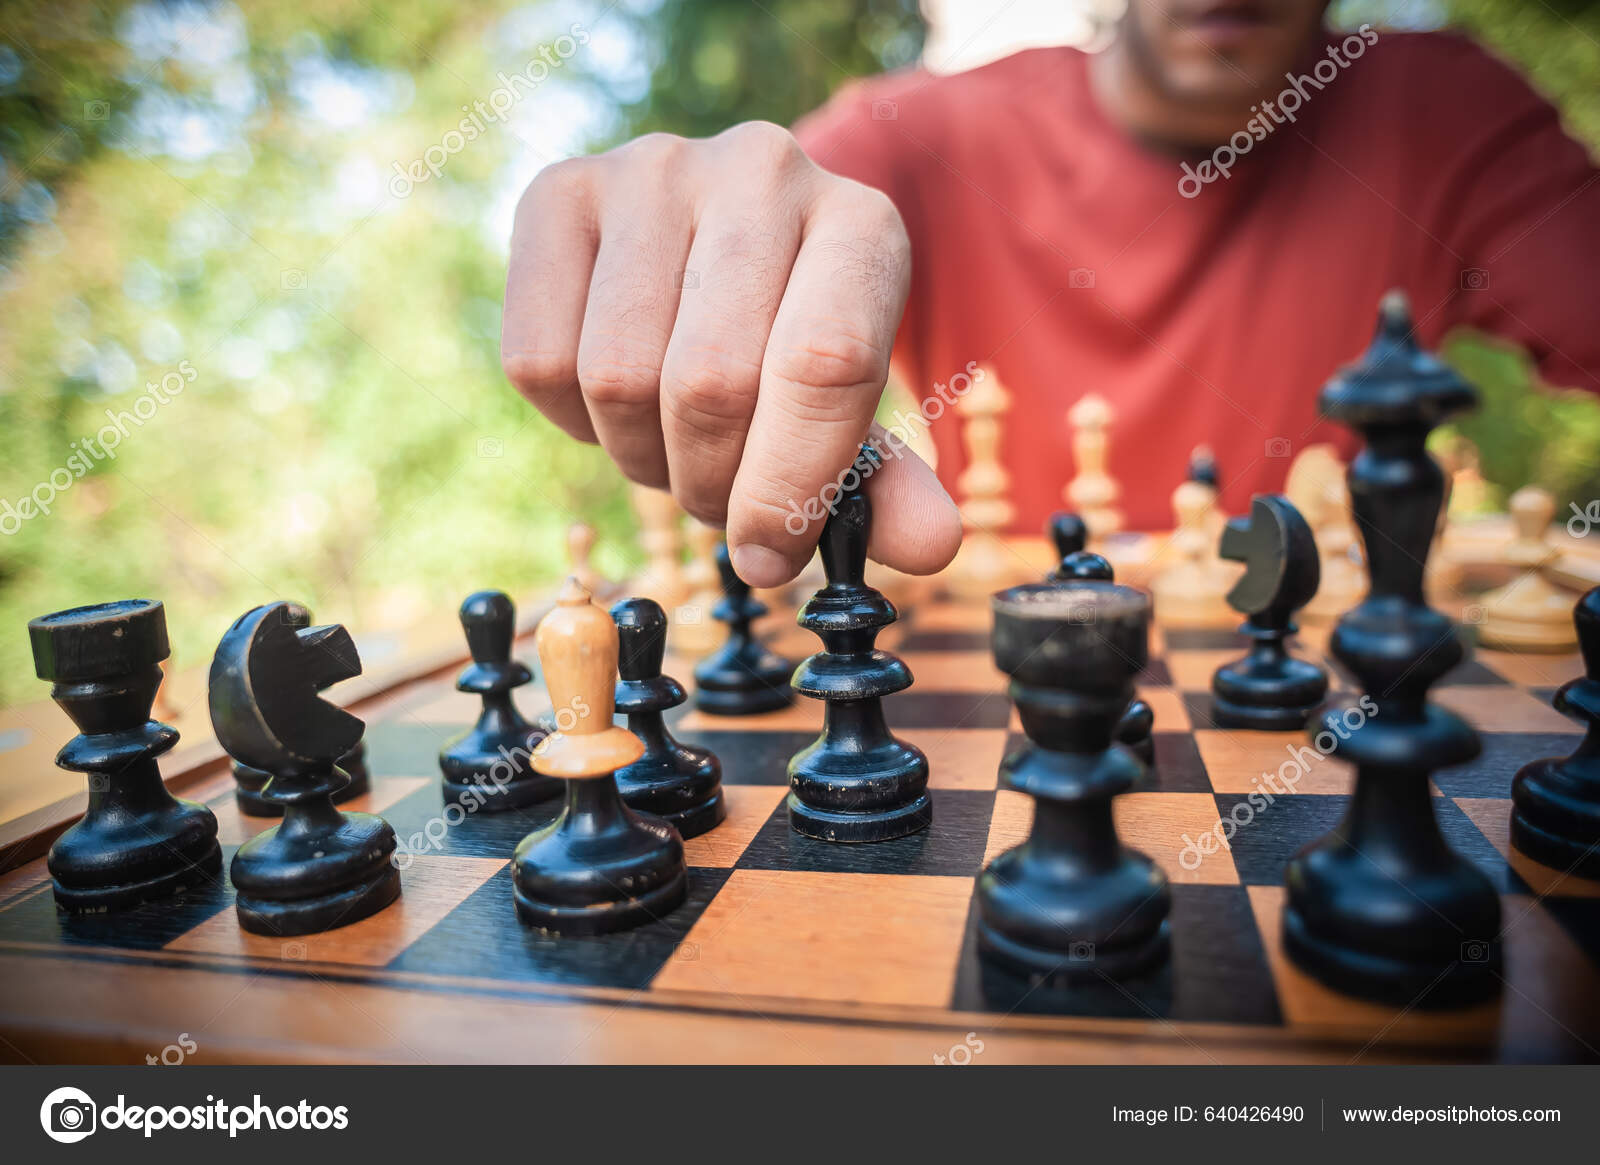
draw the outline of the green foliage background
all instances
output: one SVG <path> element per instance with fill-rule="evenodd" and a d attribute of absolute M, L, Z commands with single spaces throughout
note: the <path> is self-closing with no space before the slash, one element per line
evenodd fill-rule
<path fill-rule="evenodd" d="M 331 0 L 154 3 L 0 0 L 0 499 L 17 500 L 161 376 L 187 361 L 195 379 L 41 516 L 0 540 L 0 703 L 39 698 L 24 632 L 28 617 L 70 605 L 141 594 L 165 598 L 179 667 L 203 662 L 229 620 L 253 603 L 289 596 L 360 630 L 453 606 L 477 586 L 524 590 L 561 572 L 563 529 L 580 515 L 600 529 L 599 566 L 618 573 L 634 563 L 624 486 L 598 451 L 566 440 L 505 386 L 496 357 L 506 212 L 533 160 L 569 148 L 599 148 L 649 128 L 703 135 L 752 116 L 789 123 L 849 77 L 915 61 L 923 36 L 914 0 L 629 0 L 617 4 Z M 1489 406 L 1464 428 L 1480 445 L 1487 477 L 1505 487 L 1540 478 L 1567 497 L 1600 497 L 1600 412 L 1591 403 L 1526 394 L 1526 373 L 1516 356 L 1467 340 L 1451 353 L 1485 388 Z M 1593 4 L 1452 0 L 1449 15 L 1528 69 L 1588 142 L 1600 140 L 1600 19 Z M 521 69 L 576 23 L 594 36 L 520 104 L 517 123 L 493 127 L 401 200 L 386 191 L 394 163 L 419 158 L 509 71 Z M 1335 17 L 1347 21 L 1417 4 L 1340 4 Z"/>

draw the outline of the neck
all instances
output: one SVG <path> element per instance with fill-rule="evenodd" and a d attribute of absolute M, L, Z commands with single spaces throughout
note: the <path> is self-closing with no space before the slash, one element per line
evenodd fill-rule
<path fill-rule="evenodd" d="M 1088 56 L 1090 90 L 1099 109 L 1113 125 L 1145 146 L 1172 153 L 1208 150 L 1225 141 L 1249 120 L 1253 97 L 1210 103 L 1187 99 L 1169 91 L 1160 81 L 1158 68 L 1142 58 L 1142 51 L 1124 27 L 1108 49 Z"/>

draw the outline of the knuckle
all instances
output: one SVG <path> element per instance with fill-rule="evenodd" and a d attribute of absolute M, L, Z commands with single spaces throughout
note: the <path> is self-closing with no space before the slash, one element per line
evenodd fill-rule
<path fill-rule="evenodd" d="M 587 196 L 594 171 L 593 160 L 584 156 L 554 162 L 542 168 L 528 184 L 519 202 L 518 211 L 519 217 L 526 212 L 536 212 L 540 206 L 548 202 Z"/>
<path fill-rule="evenodd" d="M 674 420 L 698 428 L 709 427 L 724 434 L 730 425 L 748 421 L 753 412 L 759 383 L 759 367 L 744 365 L 727 357 L 700 356 L 683 363 L 673 362 L 663 369 L 662 380 L 667 411 Z"/>
<path fill-rule="evenodd" d="M 832 414 L 838 406 L 834 398 L 838 391 L 880 387 L 887 375 L 887 356 L 877 346 L 834 321 L 826 321 L 808 330 L 808 339 L 769 352 L 768 372 L 800 390 L 815 390 L 822 394 L 814 402 Z"/>
<path fill-rule="evenodd" d="M 504 374 L 521 395 L 537 406 L 546 402 L 572 381 L 575 375 L 574 363 L 570 354 L 549 350 L 503 350 L 501 360 Z"/>
<path fill-rule="evenodd" d="M 654 404 L 659 391 L 659 371 L 646 364 L 608 358 L 588 361 L 578 368 L 577 377 L 585 397 L 599 405 L 634 407 Z"/>
<path fill-rule="evenodd" d="M 637 166 L 649 170 L 670 170 L 682 161 L 690 144 L 687 139 L 674 134 L 663 132 L 653 132 L 642 135 L 619 147 L 608 156 L 631 166 Z"/>
<path fill-rule="evenodd" d="M 781 126 L 765 121 L 750 121 L 735 125 L 719 135 L 717 140 L 738 154 L 743 161 L 755 163 L 763 168 L 782 169 L 796 167 L 807 161 L 806 156 L 793 135 Z"/>

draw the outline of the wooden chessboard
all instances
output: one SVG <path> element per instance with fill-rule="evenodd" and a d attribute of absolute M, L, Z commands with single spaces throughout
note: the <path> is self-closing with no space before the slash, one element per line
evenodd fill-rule
<path fill-rule="evenodd" d="M 662 921 L 616 937 L 559 940 L 526 930 L 513 913 L 508 857 L 549 810 L 472 815 L 447 825 L 435 764 L 441 741 L 473 719 L 476 699 L 453 691 L 453 671 L 439 669 L 361 702 L 374 787 L 350 807 L 383 813 L 414 850 L 399 904 L 370 919 L 324 934 L 285 941 L 247 935 L 236 926 L 226 879 L 180 901 L 124 914 L 69 919 L 56 913 L 42 857 L 0 872 L 0 1060 L 137 1062 L 187 1038 L 192 1061 L 567 1062 L 1374 1062 L 1499 1059 L 1578 1062 L 1600 1058 L 1600 888 L 1531 863 L 1508 848 L 1509 780 L 1522 762 L 1572 749 L 1579 732 L 1548 706 L 1553 687 L 1579 673 L 1577 658 L 1481 651 L 1434 689 L 1437 699 L 1473 721 L 1484 738 L 1480 760 L 1436 775 L 1434 805 L 1448 841 L 1492 879 L 1504 897 L 1506 969 L 1503 1002 L 1464 1012 L 1397 1011 L 1334 994 L 1290 967 L 1279 943 L 1285 859 L 1340 818 L 1350 783 L 1347 768 L 1326 758 L 1198 864 L 1184 849 L 1246 801 L 1302 738 L 1215 728 L 1208 718 L 1211 670 L 1240 651 L 1231 630 L 1155 630 L 1140 691 L 1155 709 L 1157 761 L 1145 787 L 1116 803 L 1123 840 L 1156 858 L 1173 882 L 1173 960 L 1149 982 L 1104 985 L 1063 996 L 985 977 L 974 944 L 974 882 L 986 859 L 1025 836 L 1030 803 L 996 787 L 1000 758 L 1021 736 L 990 654 L 987 603 L 933 599 L 920 602 L 884 642 L 908 661 L 917 685 L 886 702 L 891 726 L 930 756 L 935 820 L 928 833 L 872 846 L 834 846 L 793 835 L 784 819 L 785 762 L 820 730 L 821 707 L 805 700 L 780 713 L 731 721 L 680 708 L 675 731 L 721 756 L 730 815 L 722 827 L 688 842 L 689 901 Z M 227 772 L 215 757 L 167 776 L 173 785 L 216 810 L 226 855 L 271 822 L 238 814 Z M 797 657 L 816 648 L 786 610 L 769 619 L 777 646 Z M 1329 628 L 1312 626 L 1301 635 L 1301 653 L 1320 658 Z M 537 688 L 522 689 L 524 711 L 539 711 Z M 690 663 L 672 658 L 668 667 L 687 682 Z"/>

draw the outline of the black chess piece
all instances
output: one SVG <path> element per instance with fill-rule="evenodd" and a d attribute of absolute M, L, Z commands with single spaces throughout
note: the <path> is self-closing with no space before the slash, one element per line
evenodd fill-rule
<path fill-rule="evenodd" d="M 341 625 L 311 627 L 309 611 L 296 604 L 278 602 L 248 611 L 223 635 L 210 670 L 209 707 L 218 741 L 234 760 L 272 774 L 261 795 L 282 806 L 282 821 L 241 846 L 230 865 L 240 926 L 255 933 L 286 936 L 319 932 L 358 921 L 391 904 L 400 894 L 400 873 L 391 860 L 397 846 L 394 831 L 380 816 L 338 810 L 331 799 L 348 779 L 335 765 L 362 738 L 364 722 L 319 696 L 331 684 L 359 675 L 362 668 L 352 639 Z"/>
<path fill-rule="evenodd" d="M 1356 704 L 1330 707 L 1309 727 L 1313 745 L 1356 767 L 1355 786 L 1344 818 L 1332 832 L 1303 849 L 1288 862 L 1284 946 L 1296 965 L 1339 990 L 1404 1006 L 1441 1007 L 1475 1002 L 1497 994 L 1501 981 L 1500 904 L 1490 880 L 1446 845 L 1429 796 L 1433 770 L 1466 762 L 1479 754 L 1478 734 L 1459 716 L 1427 701 L 1428 688 L 1465 658 L 1466 649 L 1453 622 L 1425 605 L 1424 568 L 1443 495 L 1443 474 L 1423 446 L 1430 428 L 1477 403 L 1474 389 L 1415 342 L 1404 296 L 1393 291 L 1383 301 L 1377 335 L 1361 362 L 1339 372 L 1321 391 L 1322 414 L 1360 430 L 1366 442 L 1347 472 L 1352 506 L 1370 563 L 1371 593 L 1340 619 L 1331 639 L 1332 652 L 1358 680 L 1364 694 Z"/>
<path fill-rule="evenodd" d="M 1187 480 L 1199 483 L 1215 489 L 1219 489 L 1219 472 L 1214 453 L 1208 445 L 1197 445 L 1192 451 L 1187 471 Z"/>
<path fill-rule="evenodd" d="M 1309 717 L 1324 700 L 1329 683 L 1322 668 L 1289 655 L 1285 642 L 1297 629 L 1292 616 L 1314 596 L 1320 580 L 1319 554 L 1311 529 L 1293 505 L 1282 495 L 1255 495 L 1249 518 L 1230 518 L 1223 531 L 1219 551 L 1221 558 L 1247 564 L 1247 569 L 1226 597 L 1232 607 L 1248 617 L 1240 630 L 1253 641 L 1247 656 L 1219 667 L 1212 678 L 1213 718 L 1219 726 L 1274 731 L 1304 730 Z"/>
<path fill-rule="evenodd" d="M 1070 557 L 1084 552 L 1088 538 L 1087 525 L 1078 514 L 1066 511 L 1059 511 L 1051 515 L 1047 525 L 1047 532 L 1054 547 L 1057 561 L 1060 566 L 1048 576 L 1048 581 L 1061 581 L 1065 562 Z"/>
<path fill-rule="evenodd" d="M 474 727 L 448 740 L 439 757 L 445 801 L 492 812 L 518 808 L 558 796 L 562 790 L 560 782 L 537 774 L 530 763 L 533 751 L 548 734 L 546 728 L 529 723 L 514 706 L 513 691 L 533 679 L 528 666 L 512 658 L 516 608 L 508 595 L 497 591 L 479 591 L 467 597 L 458 612 L 473 661 L 459 675 L 456 689 L 481 696 L 482 708 Z"/>
<path fill-rule="evenodd" d="M 1586 674 L 1561 686 L 1552 702 L 1558 711 L 1588 726 L 1584 737 L 1570 756 L 1535 761 L 1521 768 L 1512 784 L 1511 841 L 1518 851 L 1551 868 L 1583 878 L 1600 880 L 1600 586 L 1585 593 L 1575 606 L 1574 617 Z"/>
<path fill-rule="evenodd" d="M 994 596 L 993 654 L 999 668 L 1012 677 L 1009 688 L 1029 744 L 1005 757 L 1000 770 L 1001 786 L 1032 796 L 1036 807 L 1029 839 L 991 860 L 978 881 L 979 949 L 988 959 L 1030 977 L 1063 984 L 1137 975 L 1158 965 L 1168 954 L 1170 895 L 1164 874 L 1149 858 L 1120 844 L 1113 819 L 1112 800 L 1141 781 L 1146 767 L 1112 738 L 1134 692 L 1134 678 L 1147 662 L 1151 599 L 1141 591 L 1102 580 L 1014 587 Z"/>
<path fill-rule="evenodd" d="M 685 702 L 687 695 L 677 680 L 662 674 L 668 619 L 659 604 L 649 598 L 634 598 L 613 604 L 610 613 L 620 635 L 619 678 L 616 688 L 616 712 L 628 716 L 627 728 L 645 744 L 644 756 L 614 773 L 623 800 L 632 808 L 653 814 L 672 824 L 685 840 L 705 833 L 725 819 L 726 807 L 721 787 L 721 764 L 713 752 L 678 742 L 667 727 L 662 713 Z"/>
<path fill-rule="evenodd" d="M 700 662 L 694 669 L 696 708 L 717 715 L 748 715 L 781 709 L 794 700 L 790 682 L 794 669 L 793 663 L 768 649 L 752 632 L 751 623 L 768 612 L 767 606 L 753 597 L 749 586 L 735 573 L 726 543 L 719 543 L 714 554 L 723 585 L 723 594 L 712 610 L 713 617 L 727 625 L 730 632 L 723 646 Z"/>
<path fill-rule="evenodd" d="M 933 808 L 926 790 L 929 768 L 923 752 L 891 735 L 884 714 L 882 698 L 910 687 L 914 678 L 902 660 L 873 646 L 877 635 L 899 617 L 891 601 L 863 581 L 872 510 L 860 476 L 855 487 L 841 494 L 823 528 L 819 546 L 827 582 L 801 609 L 797 622 L 823 639 L 824 649 L 801 663 L 792 682 L 799 693 L 825 702 L 823 734 L 790 760 L 787 807 L 791 827 L 805 836 L 836 842 L 876 842 L 904 836 L 929 827 Z"/>
<path fill-rule="evenodd" d="M 619 641 L 618 628 L 575 579 L 569 579 L 554 608 L 538 626 L 537 645 L 553 706 L 575 710 L 543 743 L 533 761 L 538 773 L 565 781 L 563 810 L 555 821 L 525 837 L 515 849 L 512 864 L 515 907 L 521 920 L 544 931 L 564 935 L 599 935 L 627 929 L 659 919 L 682 903 L 687 893 L 687 873 L 681 836 L 673 826 L 650 814 L 636 812 L 624 803 L 614 773 L 642 758 L 646 746 L 628 730 L 613 724 Z"/>
<path fill-rule="evenodd" d="M 51 695 L 80 731 L 56 755 L 58 767 L 88 775 L 88 803 L 84 816 L 55 840 L 46 857 L 58 909 L 70 913 L 90 913 L 134 907 L 214 882 L 221 870 L 216 818 L 204 805 L 172 797 L 163 784 L 157 759 L 179 740 L 178 731 L 149 718 L 169 650 L 163 604 L 150 600 L 126 600 L 66 610 L 30 620 L 28 630 L 37 676 L 52 683 Z"/>
<path fill-rule="evenodd" d="M 263 796 L 262 791 L 272 775 L 233 760 L 231 770 L 236 782 L 235 798 L 240 811 L 250 816 L 275 817 L 282 815 L 282 805 Z M 364 739 L 336 762 L 336 767 L 347 775 L 349 783 L 332 796 L 337 805 L 370 792 L 370 775 L 366 760 L 366 750 Z"/>
<path fill-rule="evenodd" d="M 281 816 L 283 806 L 262 796 L 262 791 L 272 775 L 267 772 L 233 761 L 230 768 L 236 781 L 235 798 L 241 812 L 251 816 L 264 817 Z M 334 803 L 341 804 L 370 792 L 370 773 L 367 765 L 365 742 L 361 741 L 336 763 L 336 767 L 349 777 L 349 784 L 333 795 Z"/>
<path fill-rule="evenodd" d="M 1154 712 L 1147 702 L 1136 696 L 1130 703 L 1118 723 L 1115 734 L 1117 740 L 1131 749 L 1147 767 L 1155 763 L 1153 732 Z M 1059 568 L 1048 577 L 1049 582 L 1086 581 L 1114 581 L 1114 572 L 1109 560 L 1099 554 L 1080 549 L 1070 551 L 1071 541 L 1057 539 L 1058 549 L 1066 546 L 1069 551 L 1062 556 Z"/>

